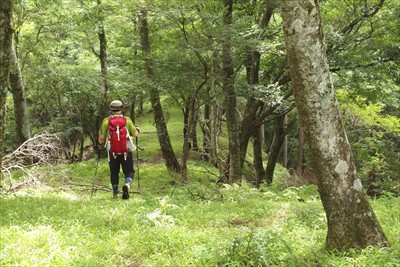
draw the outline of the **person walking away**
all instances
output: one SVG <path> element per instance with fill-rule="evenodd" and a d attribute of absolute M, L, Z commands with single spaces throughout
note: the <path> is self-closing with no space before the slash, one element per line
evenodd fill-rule
<path fill-rule="evenodd" d="M 139 133 L 139 129 L 135 126 L 130 118 L 123 115 L 122 112 L 124 104 L 119 100 L 115 100 L 110 103 L 109 107 L 112 114 L 108 117 L 104 118 L 100 127 L 98 138 L 99 148 L 106 147 L 108 155 L 110 173 L 110 177 L 113 193 L 113 197 L 116 198 L 119 196 L 119 172 L 122 165 L 122 170 L 125 176 L 125 182 L 122 189 L 122 199 L 129 199 L 129 193 L 134 176 L 133 151 L 135 147 L 132 141 L 132 136 L 137 137 Z"/>

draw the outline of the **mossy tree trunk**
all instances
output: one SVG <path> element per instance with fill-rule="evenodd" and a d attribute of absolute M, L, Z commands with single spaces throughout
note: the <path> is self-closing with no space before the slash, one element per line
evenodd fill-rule
<path fill-rule="evenodd" d="M 2 170 L 2 160 L 4 152 L 4 146 L 6 118 L 6 101 L 8 89 L 8 79 L 10 71 L 10 58 L 12 42 L 12 14 L 13 4 L 12 0 L 1 0 L 0 3 L 0 185 L 2 184 L 3 178 L 1 170 Z"/>
<path fill-rule="evenodd" d="M 149 91 L 150 95 L 150 99 L 153 111 L 159 141 L 161 149 L 161 153 L 164 160 L 166 164 L 167 169 L 171 171 L 178 172 L 180 171 L 180 166 L 172 147 L 169 136 L 160 100 L 159 91 L 154 85 L 150 85 Z M 151 61 L 151 51 L 147 18 L 147 10 L 141 10 L 139 16 L 139 25 L 142 51 L 145 58 L 145 66 L 148 78 L 153 78 L 154 72 Z"/>
<path fill-rule="evenodd" d="M 357 175 L 354 161 L 349 143 L 343 126 L 340 120 L 339 109 L 330 75 L 323 39 L 319 5 L 319 0 L 281 0 L 282 15 L 284 24 L 284 31 L 289 59 L 289 67 L 294 89 L 295 100 L 299 113 L 301 123 L 309 149 L 311 162 L 318 180 L 318 188 L 328 221 L 328 231 L 326 239 L 326 249 L 331 250 L 336 249 L 342 251 L 352 248 L 364 248 L 368 246 L 384 246 L 388 245 L 386 237 L 369 203 L 367 196 Z"/>
<path fill-rule="evenodd" d="M 17 141 L 17 145 L 19 146 L 31 137 L 30 132 L 28 110 L 26 98 L 25 87 L 23 81 L 21 69 L 18 60 L 16 48 L 14 42 L 12 42 L 11 55 L 11 61 L 9 78 L 10 80 L 10 85 L 13 97 L 14 106 L 15 124 L 15 136 Z"/>

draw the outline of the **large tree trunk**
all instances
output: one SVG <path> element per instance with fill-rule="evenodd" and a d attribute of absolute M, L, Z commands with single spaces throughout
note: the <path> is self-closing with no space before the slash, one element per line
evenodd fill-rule
<path fill-rule="evenodd" d="M 17 142 L 17 147 L 23 143 L 30 138 L 30 131 L 28 113 L 24 83 L 23 84 L 21 69 L 19 65 L 15 45 L 12 41 L 11 56 L 10 82 L 13 98 L 14 105 L 15 125 L 15 135 Z"/>
<path fill-rule="evenodd" d="M 282 14 L 288 54 L 291 79 L 293 83 L 295 99 L 306 140 L 310 150 L 310 159 L 318 180 L 318 188 L 328 221 L 328 231 L 326 239 L 326 248 L 330 250 L 335 249 L 343 251 L 352 247 L 363 248 L 370 246 L 387 246 L 388 242 L 382 229 L 369 203 L 367 196 L 357 175 L 354 161 L 344 128 L 340 120 L 339 110 L 330 74 L 323 40 L 319 4 L 318 0 L 301 0 L 297 1 L 289 0 L 281 0 Z"/>
<path fill-rule="evenodd" d="M 4 148 L 6 117 L 6 101 L 8 89 L 8 79 L 10 71 L 10 58 L 12 43 L 12 14 L 13 4 L 12 0 L 1 0 L 0 3 L 0 187 L 2 184 L 3 179 L 2 166 L 2 159 L 4 155 Z"/>
<path fill-rule="evenodd" d="M 238 124 L 236 105 L 236 95 L 234 85 L 234 72 L 233 61 L 231 55 L 231 42 L 230 29 L 232 22 L 232 18 L 233 0 L 224 0 L 224 10 L 223 21 L 226 29 L 223 42 L 222 57 L 223 88 L 225 97 L 225 107 L 229 145 L 229 162 L 227 162 L 227 170 L 229 170 L 229 174 L 228 181 L 231 183 L 240 183 L 242 172 L 240 161 L 240 143 L 239 136 L 240 136 Z"/>
<path fill-rule="evenodd" d="M 172 147 L 169 136 L 164 116 L 162 107 L 160 101 L 159 91 L 155 86 L 151 85 L 149 91 L 150 95 L 150 99 L 153 111 L 159 141 L 161 149 L 161 153 L 164 160 L 166 164 L 167 169 L 171 171 L 178 172 L 180 171 L 180 166 Z M 145 57 L 145 66 L 148 78 L 152 78 L 154 76 L 154 72 L 151 61 L 151 51 L 147 18 L 147 10 L 141 10 L 139 17 L 139 23 L 142 51 Z"/>

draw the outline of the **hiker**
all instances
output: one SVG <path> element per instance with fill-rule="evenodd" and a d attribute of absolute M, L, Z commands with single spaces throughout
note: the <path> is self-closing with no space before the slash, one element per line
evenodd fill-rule
<path fill-rule="evenodd" d="M 108 117 L 104 118 L 100 127 L 99 132 L 98 141 L 100 150 L 101 148 L 106 147 L 108 153 L 108 157 L 110 172 L 110 177 L 114 198 L 118 198 L 119 194 L 119 174 L 121 165 L 125 178 L 125 182 L 122 189 L 122 199 L 129 199 L 129 193 L 134 176 L 133 155 L 133 151 L 135 148 L 131 136 L 137 137 L 139 133 L 139 129 L 135 126 L 130 118 L 122 115 L 123 105 L 122 101 L 115 100 L 110 103 L 109 107 L 112 114 Z"/>

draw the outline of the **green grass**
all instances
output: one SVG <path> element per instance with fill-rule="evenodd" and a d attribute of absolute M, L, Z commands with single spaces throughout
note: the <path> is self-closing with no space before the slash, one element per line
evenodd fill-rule
<path fill-rule="evenodd" d="M 256 190 L 248 186 L 217 186 L 209 181 L 209 177 L 200 175 L 187 186 L 181 186 L 165 171 L 163 165 L 144 166 L 140 194 L 135 194 L 127 201 L 112 199 L 111 192 L 99 191 L 91 198 L 90 191 L 63 190 L 63 182 L 58 186 L 29 189 L 1 197 L 1 243 L 0 248 L 1 266 L 398 266 L 400 246 L 399 237 L 400 230 L 399 199 L 389 196 L 371 201 L 392 246 L 385 249 L 370 248 L 360 251 L 352 251 L 341 254 L 327 254 L 323 249 L 326 232 L 326 221 L 323 209 L 314 187 L 290 188 L 283 191 L 267 188 Z M 70 166 L 73 174 L 92 171 L 90 164 L 84 163 Z M 195 178 L 197 170 L 192 170 Z"/>
<path fill-rule="evenodd" d="M 285 183 L 286 171 L 278 165 L 274 186 L 257 190 L 244 183 L 241 187 L 215 184 L 219 174 L 215 168 L 204 162 L 191 159 L 188 166 L 189 184 L 181 186 L 179 175 L 167 171 L 160 157 L 157 138 L 150 114 L 139 118 L 137 122 L 143 132 L 139 140 L 144 150 L 140 152 L 140 172 L 136 171 L 132 197 L 127 201 L 112 198 L 111 191 L 99 190 L 91 197 L 92 182 L 109 189 L 109 172 L 106 158 L 101 160 L 95 177 L 95 159 L 80 163 L 33 170 L 42 176 L 40 183 L 11 194 L 0 193 L 0 242 L 0 266 L 128 266 L 132 267 L 149 266 L 348 266 L 399 266 L 400 258 L 400 199 L 389 195 L 370 201 L 391 244 L 389 248 L 380 249 L 371 247 L 360 251 L 354 250 L 344 253 L 328 253 L 323 250 L 326 234 L 326 219 L 316 188 L 311 186 L 281 190 L 280 184 Z M 168 126 L 175 152 L 180 155 L 182 142 L 181 115 L 179 109 L 168 111 Z M 136 182 L 140 173 L 140 189 Z"/>

